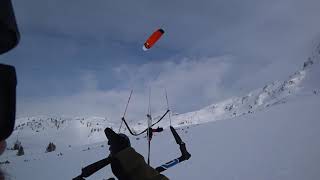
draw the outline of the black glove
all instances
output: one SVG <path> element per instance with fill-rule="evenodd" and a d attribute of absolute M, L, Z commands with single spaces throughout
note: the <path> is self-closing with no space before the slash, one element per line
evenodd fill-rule
<path fill-rule="evenodd" d="M 118 134 L 114 132 L 111 128 L 107 128 L 104 130 L 106 137 L 107 135 L 108 141 L 108 145 L 110 145 L 110 147 L 109 149 L 111 154 L 115 154 L 128 147 L 131 147 L 130 141 L 128 137 L 124 134 Z"/>
<path fill-rule="evenodd" d="M 0 64 L 0 141 L 4 140 L 11 135 L 11 134 L 13 130 L 15 121 L 16 101 L 16 84 L 17 84 L 15 68 L 12 66 Z"/>

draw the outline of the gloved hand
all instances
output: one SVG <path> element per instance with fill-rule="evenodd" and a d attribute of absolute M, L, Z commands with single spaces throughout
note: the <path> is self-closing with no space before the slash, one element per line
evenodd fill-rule
<path fill-rule="evenodd" d="M 16 101 L 16 84 L 17 84 L 15 68 L 12 66 L 1 64 L 0 65 L 0 141 L 4 140 L 10 136 L 13 130 L 15 121 Z"/>
<path fill-rule="evenodd" d="M 110 147 L 109 149 L 111 154 L 115 154 L 126 148 L 131 146 L 129 138 L 124 134 L 118 134 L 114 132 L 111 128 L 106 128 L 104 131 L 108 139 L 108 145 L 110 145 Z"/>

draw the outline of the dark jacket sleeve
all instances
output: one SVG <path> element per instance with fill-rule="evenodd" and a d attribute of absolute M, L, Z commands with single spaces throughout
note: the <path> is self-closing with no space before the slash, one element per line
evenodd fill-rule
<path fill-rule="evenodd" d="M 143 157 L 143 156 L 136 152 L 133 148 L 129 147 L 121 151 L 114 156 L 114 160 L 111 164 L 112 170 L 115 176 L 117 176 L 119 180 L 125 180 L 123 179 L 129 180 L 168 180 L 168 178 L 158 172 L 153 168 L 146 163 Z"/>

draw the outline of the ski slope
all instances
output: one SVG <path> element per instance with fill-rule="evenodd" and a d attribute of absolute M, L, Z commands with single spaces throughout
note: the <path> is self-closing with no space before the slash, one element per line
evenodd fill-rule
<path fill-rule="evenodd" d="M 208 106 L 197 111 L 172 116 L 173 125 L 186 143 L 188 149 L 192 155 L 191 159 L 176 166 L 163 173 L 171 179 L 180 179 L 191 180 L 199 178 L 204 179 L 211 179 L 282 180 L 314 180 L 320 178 L 320 139 L 320 110 L 320 78 L 319 52 L 308 59 L 303 68 L 294 73 L 287 80 L 271 83 L 260 89 L 255 90 L 241 97 L 235 97 Z M 96 117 L 54 117 L 41 116 L 18 119 L 14 133 L 8 140 L 8 146 L 12 147 L 18 137 L 25 149 L 25 155 L 17 157 L 15 151 L 8 149 L 0 158 L 1 168 L 6 172 L 9 179 L 70 179 L 80 174 L 81 167 L 106 157 L 108 153 L 108 146 L 103 131 L 106 126 L 116 128 L 120 125 L 109 122 L 106 118 Z M 180 156 L 178 147 L 168 129 L 162 133 L 154 135 L 151 154 L 151 165 L 157 166 Z M 147 139 L 142 136 L 138 138 L 130 137 L 133 147 L 143 155 L 147 155 Z M 106 179 L 113 176 L 108 166 L 88 179 Z M 45 148 L 49 142 L 53 142 L 58 146 L 55 152 L 45 153 Z M 144 128 L 145 124 L 137 122 L 133 129 L 138 131 Z M 160 125 L 168 127 L 168 121 L 163 121 Z"/>

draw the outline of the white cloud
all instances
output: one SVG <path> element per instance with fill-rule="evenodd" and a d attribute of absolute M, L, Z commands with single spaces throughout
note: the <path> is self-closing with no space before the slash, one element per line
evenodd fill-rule
<path fill-rule="evenodd" d="M 91 73 L 86 72 L 81 78 L 85 88 L 71 96 L 51 97 L 35 99 L 30 101 L 24 100 L 19 102 L 18 107 L 18 116 L 43 114 L 68 115 L 90 115 L 107 116 L 112 119 L 117 119 L 122 116 L 131 88 L 134 88 L 134 93 L 128 111 L 130 118 L 137 119 L 144 116 L 147 110 L 149 89 L 151 86 L 152 92 L 152 104 L 153 112 L 163 112 L 167 107 L 165 97 L 165 89 L 167 89 L 171 108 L 180 111 L 187 111 L 196 109 L 207 105 L 213 101 L 218 99 L 225 95 L 225 90 L 221 86 L 222 80 L 224 76 L 228 71 L 230 65 L 226 62 L 232 57 L 219 57 L 221 58 L 205 57 L 207 58 L 193 59 L 185 58 L 180 62 L 166 61 L 162 63 L 150 63 L 139 66 L 122 66 L 115 69 L 119 78 L 126 79 L 123 83 L 128 87 L 123 89 L 98 90 L 96 77 Z"/>
<path fill-rule="evenodd" d="M 85 72 L 81 78 L 81 80 L 83 83 L 83 87 L 84 91 L 95 91 L 98 87 L 98 80 L 96 76 L 95 76 L 93 72 Z"/>

